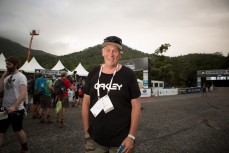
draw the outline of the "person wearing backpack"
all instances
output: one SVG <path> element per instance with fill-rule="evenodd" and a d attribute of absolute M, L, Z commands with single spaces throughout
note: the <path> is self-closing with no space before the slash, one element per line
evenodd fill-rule
<path fill-rule="evenodd" d="M 45 91 L 44 85 L 45 86 L 46 79 L 41 72 L 40 74 L 39 72 L 38 77 L 35 82 L 35 94 L 38 95 L 43 95 Z"/>
<path fill-rule="evenodd" d="M 61 101 L 62 103 L 62 107 L 59 113 L 57 113 L 57 123 L 58 127 L 63 127 L 65 126 L 64 119 L 65 111 L 69 104 L 68 93 L 68 89 L 72 88 L 71 87 L 71 84 L 69 80 L 66 78 L 67 74 L 67 72 L 62 72 L 61 75 L 61 79 L 64 83 L 65 87 L 65 89 L 64 93 L 60 94 L 57 94 L 57 101 Z M 54 90 L 55 92 L 55 89 Z"/>
<path fill-rule="evenodd" d="M 38 73 L 38 77 L 35 82 L 35 94 L 37 99 L 39 103 L 37 109 L 38 109 L 40 122 L 43 122 L 42 117 L 42 115 L 40 115 L 40 112 L 43 111 L 41 107 L 41 96 L 45 94 L 45 89 L 46 79 L 43 75 L 42 73 Z"/>
<path fill-rule="evenodd" d="M 40 123 L 47 122 L 45 123 L 50 123 L 54 122 L 50 119 L 50 111 L 52 106 L 51 95 L 53 91 L 52 83 L 53 85 L 52 80 L 53 77 L 50 73 L 47 77 L 46 82 L 45 80 L 44 90 L 45 88 L 44 95 L 43 93 L 40 97 L 40 104 L 41 106 L 39 110 L 39 115 Z M 46 112 L 46 116 L 47 116 L 46 120 L 44 119 L 43 118 L 43 114 L 45 114 L 44 111 Z"/>

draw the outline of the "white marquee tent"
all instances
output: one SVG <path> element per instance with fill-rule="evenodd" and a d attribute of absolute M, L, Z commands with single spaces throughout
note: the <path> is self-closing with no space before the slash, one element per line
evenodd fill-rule
<path fill-rule="evenodd" d="M 34 73 L 35 69 L 45 69 L 36 61 L 37 60 L 33 57 L 31 61 L 29 62 L 26 61 L 24 64 L 19 70 L 22 70 L 26 72 L 33 73 Z"/>
<path fill-rule="evenodd" d="M 27 69 L 28 66 L 29 68 L 29 62 L 26 60 L 24 64 L 18 69 L 21 70 Z"/>
<path fill-rule="evenodd" d="M 50 70 L 61 70 L 66 69 L 68 73 L 68 74 L 72 74 L 74 73 L 70 71 L 66 68 L 64 66 L 60 60 L 57 62 L 57 64 Z"/>
<path fill-rule="evenodd" d="M 5 71 L 6 69 L 5 58 L 2 52 L 0 55 L 0 71 Z"/>
<path fill-rule="evenodd" d="M 88 76 L 88 73 L 90 73 L 86 70 L 84 68 L 80 62 L 77 67 L 76 67 L 74 71 L 76 71 L 76 74 L 80 76 Z"/>

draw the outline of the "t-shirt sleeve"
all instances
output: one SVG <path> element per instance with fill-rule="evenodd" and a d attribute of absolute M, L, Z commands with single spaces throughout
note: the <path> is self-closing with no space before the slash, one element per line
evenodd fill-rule
<path fill-rule="evenodd" d="M 27 79 L 24 75 L 20 75 L 19 78 L 19 85 L 23 85 L 27 86 Z"/>

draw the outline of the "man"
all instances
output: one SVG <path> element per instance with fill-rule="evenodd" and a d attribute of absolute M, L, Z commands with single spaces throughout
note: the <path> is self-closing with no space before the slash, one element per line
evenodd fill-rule
<path fill-rule="evenodd" d="M 35 93 L 37 100 L 38 98 L 38 103 L 39 103 L 37 107 L 39 116 L 39 121 L 40 123 L 44 123 L 46 121 L 43 118 L 43 111 L 45 110 L 46 106 L 46 102 L 44 101 L 45 87 L 47 79 L 44 77 L 42 73 L 38 73 L 37 77 L 38 75 L 38 77 L 35 81 Z"/>
<path fill-rule="evenodd" d="M 141 112 L 140 97 L 140 92 L 136 78 L 134 72 L 130 69 L 118 63 L 121 56 L 122 50 L 122 40 L 115 36 L 111 36 L 104 39 L 102 46 L 102 55 L 104 59 L 104 64 L 93 69 L 89 74 L 87 80 L 85 84 L 84 93 L 84 97 L 82 107 L 82 116 L 86 141 L 85 142 L 85 153 L 99 153 L 103 152 L 116 153 L 119 146 L 124 146 L 123 152 L 128 153 L 132 152 L 134 147 L 134 143 Z"/>
<path fill-rule="evenodd" d="M 3 105 L 6 109 L 6 113 L 8 114 L 8 118 L 1 120 L 0 121 L 0 146 L 2 146 L 4 133 L 6 132 L 10 125 L 12 125 L 13 130 L 16 134 L 19 139 L 22 149 L 21 148 L 21 153 L 28 153 L 27 140 L 26 135 L 22 128 L 24 128 L 23 127 L 24 105 L 23 107 L 24 100 L 27 94 L 27 80 L 25 76 L 20 72 L 18 71 L 20 64 L 20 60 L 16 57 L 11 56 L 13 57 L 9 57 L 5 60 L 6 62 L 6 66 L 7 70 L 2 76 L 0 80 L 0 91 L 4 90 Z"/>
<path fill-rule="evenodd" d="M 44 87 L 44 95 L 43 93 L 40 97 L 40 103 L 41 107 L 39 111 L 40 124 L 41 123 L 45 122 L 48 123 L 52 123 L 52 120 L 50 118 L 50 113 L 52 105 L 51 96 L 52 90 L 53 92 L 52 81 L 52 77 L 53 79 L 52 75 L 49 74 L 45 82 Z M 45 110 L 46 114 L 46 120 L 44 120 L 42 116 L 43 116 Z"/>
<path fill-rule="evenodd" d="M 34 92 L 35 80 L 33 75 L 29 76 L 29 79 L 27 83 L 28 98 L 28 105 L 27 103 L 28 106 L 27 107 L 28 111 L 31 109 L 33 96 L 34 96 Z"/>
<path fill-rule="evenodd" d="M 62 107 L 60 111 L 61 112 L 57 114 L 57 123 L 58 127 L 63 127 L 65 126 L 64 119 L 65 111 L 69 104 L 68 93 L 68 89 L 71 89 L 71 85 L 70 81 L 66 78 L 67 74 L 67 72 L 62 72 L 61 75 L 61 80 L 63 80 L 65 86 L 65 90 L 64 94 L 58 95 L 57 96 L 58 101 L 60 100 L 62 103 Z"/>
<path fill-rule="evenodd" d="M 202 97 L 205 97 L 203 96 L 207 97 L 206 86 L 206 84 L 204 82 L 202 89 L 202 94 L 203 92 Z"/>

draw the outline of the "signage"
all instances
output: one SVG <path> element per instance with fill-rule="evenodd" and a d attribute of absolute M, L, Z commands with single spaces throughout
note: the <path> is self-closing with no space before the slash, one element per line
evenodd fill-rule
<path fill-rule="evenodd" d="M 149 58 L 147 57 L 143 58 L 142 58 L 127 60 L 119 61 L 119 63 L 127 67 L 128 67 L 134 71 L 147 70 L 148 70 L 149 64 Z"/>

